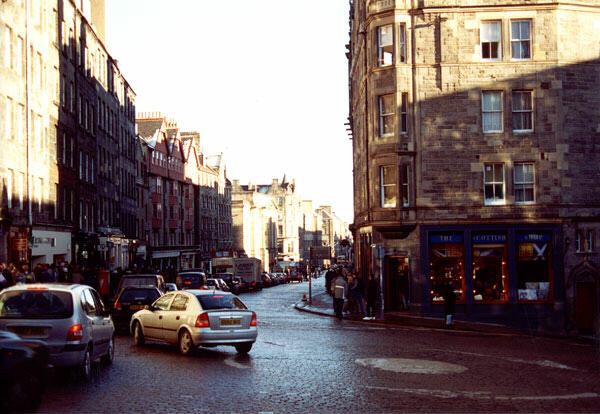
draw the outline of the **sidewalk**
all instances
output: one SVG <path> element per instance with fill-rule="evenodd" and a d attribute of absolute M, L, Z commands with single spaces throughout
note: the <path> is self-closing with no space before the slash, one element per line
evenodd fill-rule
<path fill-rule="evenodd" d="M 406 311 L 407 312 L 386 312 L 383 319 L 378 318 L 374 320 L 364 321 L 362 317 L 346 314 L 344 314 L 344 319 L 356 321 L 361 323 L 396 326 L 412 326 L 433 328 L 446 329 L 444 318 L 426 317 Z M 325 316 L 335 317 L 333 309 L 333 300 L 331 296 L 325 292 L 319 292 L 312 295 L 312 304 L 302 300 L 295 304 L 295 308 L 302 311 Z M 503 334 L 526 334 L 524 332 L 501 325 L 495 324 L 483 323 L 455 320 L 453 325 L 452 330 L 457 330 Z"/>

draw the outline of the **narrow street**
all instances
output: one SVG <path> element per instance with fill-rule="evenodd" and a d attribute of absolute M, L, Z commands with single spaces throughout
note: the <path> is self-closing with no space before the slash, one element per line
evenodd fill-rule
<path fill-rule="evenodd" d="M 56 375 L 38 412 L 64 413 L 69 412 L 251 412 L 370 412 L 597 412 L 600 405 L 600 361 L 592 346 L 571 341 L 518 335 L 488 334 L 409 327 L 392 328 L 319 316 L 298 311 L 293 306 L 309 288 L 307 282 L 278 286 L 258 292 L 240 295 L 246 304 L 259 315 L 259 336 L 257 342 L 248 356 L 238 356 L 232 347 L 202 349 L 190 357 L 182 357 L 173 346 L 151 343 L 142 348 L 134 348 L 131 336 L 118 336 L 115 361 L 111 367 L 99 367 L 90 383 L 82 385 L 65 375 Z M 322 291 L 324 281 L 322 277 L 313 283 L 314 291 Z"/>

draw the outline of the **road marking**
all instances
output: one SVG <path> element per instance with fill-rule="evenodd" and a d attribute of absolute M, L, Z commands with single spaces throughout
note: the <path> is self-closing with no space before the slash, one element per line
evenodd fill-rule
<path fill-rule="evenodd" d="M 562 369 L 576 371 L 578 370 L 569 366 L 548 360 L 527 360 L 515 358 L 505 357 L 494 355 L 489 355 L 478 353 L 462 351 L 456 351 L 445 349 L 436 349 L 434 348 L 430 350 L 441 352 L 452 353 L 479 357 L 488 358 L 492 357 L 495 359 L 500 358 L 510 362 L 513 362 L 526 364 L 537 365 L 543 367 Z"/>
<path fill-rule="evenodd" d="M 437 361 L 413 359 L 395 358 L 367 358 L 363 359 L 356 359 L 356 363 L 360 365 L 394 372 L 403 373 L 428 374 L 437 374 L 462 373 L 468 369 L 464 366 Z"/>
<path fill-rule="evenodd" d="M 225 358 L 224 362 L 226 365 L 239 369 L 249 369 L 252 368 L 248 365 L 242 364 L 234 360 L 235 357 L 231 357 L 226 359 Z"/>
<path fill-rule="evenodd" d="M 366 386 L 366 388 L 377 390 L 382 390 L 392 392 L 402 392 L 410 394 L 448 399 L 453 398 L 466 398 L 482 400 L 513 401 L 542 401 L 565 400 L 580 399 L 599 398 L 598 393 L 590 392 L 576 394 L 560 395 L 528 396 L 497 396 L 493 395 L 489 392 L 454 391 L 444 390 L 420 389 L 383 387 L 375 386 Z"/>

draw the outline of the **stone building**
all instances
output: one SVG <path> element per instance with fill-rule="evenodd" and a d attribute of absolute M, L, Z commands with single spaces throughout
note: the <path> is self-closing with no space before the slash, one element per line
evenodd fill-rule
<path fill-rule="evenodd" d="M 0 121 L 3 152 L 0 161 L 0 176 L 2 180 L 0 255 L 4 261 L 28 261 L 32 264 L 67 261 L 90 265 L 104 265 L 111 254 L 121 257 L 122 251 L 104 252 L 99 239 L 103 225 L 115 230 L 108 232 L 129 244 L 131 235 L 121 230 L 120 197 L 120 158 L 126 142 L 132 143 L 134 134 L 133 119 L 135 95 L 104 45 L 104 0 L 57 1 L 43 0 L 27 3 L 23 0 L 13 0 L 0 2 L 0 49 L 3 53 L 0 71 Z M 110 149 L 108 154 L 102 148 Z"/>
<path fill-rule="evenodd" d="M 600 192 L 598 187 L 600 152 L 600 71 L 599 50 L 600 5 L 596 0 L 554 1 L 501 0 L 492 2 L 480 0 L 354 0 L 350 8 L 350 41 L 346 48 L 349 61 L 350 114 L 354 159 L 354 233 L 356 264 L 363 279 L 368 273 L 382 274 L 386 311 L 403 310 L 403 295 L 412 311 L 427 315 L 440 315 L 443 311 L 442 286 L 452 282 L 457 293 L 457 318 L 505 323 L 532 329 L 585 333 L 598 332 L 600 308 L 600 261 L 597 238 L 600 233 Z"/>
<path fill-rule="evenodd" d="M 271 195 L 267 194 L 268 186 L 240 185 L 238 180 L 233 180 L 231 193 L 232 197 L 232 237 L 233 241 L 232 248 L 237 254 L 244 254 L 261 260 L 263 271 L 274 271 L 275 265 L 278 255 L 278 227 L 279 213 L 278 200 Z"/>
<path fill-rule="evenodd" d="M 323 260 L 311 257 L 311 247 L 321 247 L 324 245 L 323 236 L 323 217 L 313 206 L 313 202 L 309 200 L 302 200 L 302 225 L 300 229 L 300 237 L 301 261 L 304 268 L 306 265 L 315 266 L 323 266 Z"/>
<path fill-rule="evenodd" d="M 231 189 L 226 177 L 224 162 L 221 155 L 209 164 L 203 152 L 199 134 L 195 132 L 181 132 L 175 122 L 166 118 L 159 113 L 140 113 L 137 117 L 138 134 L 145 143 L 140 148 L 148 147 L 148 183 L 151 201 L 147 218 L 151 228 L 148 240 L 147 263 L 157 269 L 170 269 L 177 270 L 200 267 L 205 269 L 209 268 L 212 251 L 231 249 Z"/>

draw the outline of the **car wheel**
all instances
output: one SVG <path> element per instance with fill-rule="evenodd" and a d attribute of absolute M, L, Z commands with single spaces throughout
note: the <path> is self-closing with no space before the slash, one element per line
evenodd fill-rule
<path fill-rule="evenodd" d="M 4 405 L 0 404 L 0 410 L 4 409 L 8 412 L 34 412 L 40 405 L 44 388 L 44 384 L 42 371 L 34 366 L 21 366 L 16 369 L 12 378 L 8 381 L 9 386 Z"/>
<path fill-rule="evenodd" d="M 111 365 L 114 359 L 114 349 L 115 347 L 114 342 L 114 338 L 112 335 L 109 341 L 108 348 L 106 353 L 102 358 L 102 363 L 106 365 Z"/>
<path fill-rule="evenodd" d="M 245 354 L 249 353 L 253 345 L 253 343 L 249 342 L 245 343 L 237 344 L 235 346 L 236 351 L 241 354 Z"/>
<path fill-rule="evenodd" d="M 92 369 L 92 365 L 91 350 L 89 346 L 85 350 L 84 358 L 79 367 L 79 373 L 80 379 L 84 382 L 90 381 Z"/>
<path fill-rule="evenodd" d="M 180 333 L 179 335 L 179 339 L 178 343 L 179 347 L 179 350 L 182 355 L 189 355 L 193 352 L 194 346 L 193 341 L 190 333 L 187 329 L 183 329 Z"/>
<path fill-rule="evenodd" d="M 145 340 L 143 332 L 141 326 L 139 322 L 136 322 L 134 326 L 134 334 L 133 332 L 134 340 L 134 345 L 137 346 L 143 346 L 145 342 Z"/>

